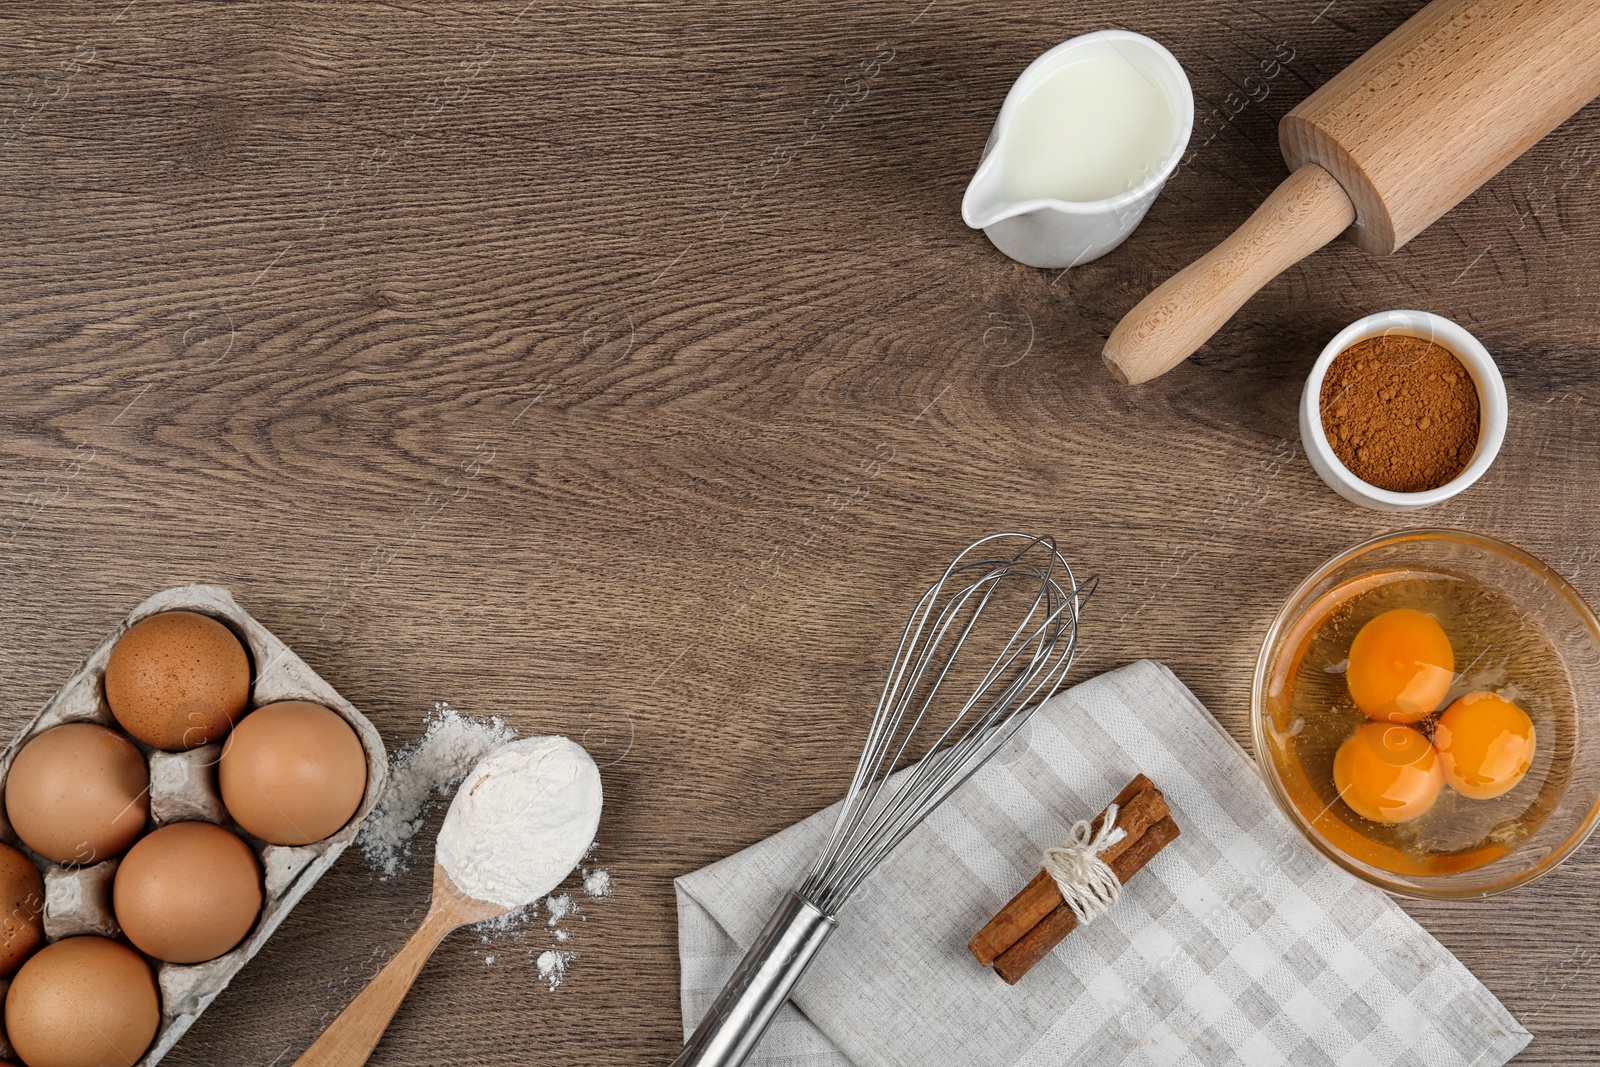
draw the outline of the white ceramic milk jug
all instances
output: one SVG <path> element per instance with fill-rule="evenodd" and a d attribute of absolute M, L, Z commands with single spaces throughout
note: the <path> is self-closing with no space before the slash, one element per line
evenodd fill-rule
<path fill-rule="evenodd" d="M 1165 47 L 1142 35 L 1118 29 L 1085 34 L 1053 47 L 1028 66 L 1010 89 L 961 206 L 964 222 L 983 231 L 993 244 L 1009 257 L 1034 267 L 1062 268 L 1090 261 L 1118 247 L 1139 223 L 1186 149 L 1193 126 L 1193 94 L 1183 68 Z M 1073 99 L 1081 104 L 1082 114 L 1061 116 L 1066 129 L 1095 124 L 1100 145 L 1144 153 L 1128 177 L 1100 174 L 1099 184 L 1113 179 L 1115 186 L 1101 189 L 1094 180 L 1080 185 L 1096 199 L 1069 199 L 1016 193 L 1023 164 L 1055 152 L 1057 161 L 1068 159 L 1080 174 L 1097 160 L 1069 156 L 1078 149 L 1069 133 L 1059 139 L 1040 136 L 1052 117 L 1049 108 L 1071 110 Z M 1141 130 L 1117 127 L 1118 84 L 1127 87 L 1131 76 L 1142 97 L 1160 101 L 1168 111 Z M 1078 79 L 1078 93 L 1027 102 L 1029 96 L 1056 75 Z M 1124 136 L 1145 138 L 1137 149 Z M 1115 76 L 1096 80 L 1096 70 Z"/>

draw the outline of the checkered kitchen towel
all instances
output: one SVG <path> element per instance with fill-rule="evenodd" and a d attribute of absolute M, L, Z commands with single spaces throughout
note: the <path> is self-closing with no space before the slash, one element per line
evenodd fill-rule
<path fill-rule="evenodd" d="M 912 835 L 844 909 L 838 929 L 783 1010 L 753 1062 L 786 1067 L 965 1067 L 1255 1064 L 1498 1067 L 1524 1047 L 1531 1037 L 1473 975 L 1381 891 L 1360 882 L 1314 852 L 1275 808 L 1252 763 L 1189 691 L 1162 665 L 1144 660 L 1077 686 L 1040 711 L 1003 752 Z M 1098 811 L 1140 770 L 1164 789 L 1183 834 L 1133 879 L 1118 906 L 1073 934 L 1015 988 L 976 965 L 964 943 L 1038 868 L 1042 850 L 1063 840 L 1071 823 Z M 832 808 L 677 882 L 685 1030 L 691 1030 L 774 908 L 808 868 L 834 822 Z"/>

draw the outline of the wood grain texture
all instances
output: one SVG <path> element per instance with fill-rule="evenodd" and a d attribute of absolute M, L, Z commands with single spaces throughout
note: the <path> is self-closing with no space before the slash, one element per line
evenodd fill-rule
<path fill-rule="evenodd" d="M 1085 617 L 1080 679 L 1145 655 L 1168 662 L 1240 741 L 1247 741 L 1249 680 L 1261 635 L 1280 601 L 1321 561 L 1361 539 L 1420 521 L 1499 535 L 1549 560 L 1592 598 L 1600 595 L 1597 351 L 1600 334 L 1600 111 L 1590 106 L 1394 256 L 1378 259 L 1338 242 L 1275 279 L 1182 368 L 1135 391 L 1112 381 L 1096 356 L 1111 327 L 1153 285 L 1216 244 L 1285 176 L 1274 135 L 1281 114 L 1414 13 L 1400 0 L 1022 6 L 964 0 L 747 4 L 134 3 L 8 3 L 0 23 L 0 574 L 0 730 L 23 724 L 121 614 L 153 590 L 190 580 L 218 581 L 375 721 L 393 750 L 415 739 L 434 700 L 585 741 L 603 765 L 608 799 L 597 860 L 615 876 L 615 897 L 586 904 L 567 981 L 552 993 L 536 980 L 543 927 L 485 944 L 462 934 L 443 942 L 374 1055 L 379 1064 L 665 1064 L 681 1041 L 672 878 L 767 836 L 840 796 L 909 600 L 961 544 L 998 527 L 1050 530 L 1100 586 Z M 1070 35 L 1108 26 L 1132 27 L 1166 43 L 1190 72 L 1200 105 L 1192 154 L 1122 249 L 1065 274 L 1017 267 L 960 224 L 958 202 L 1009 83 L 1036 54 Z M 1392 307 L 1421 307 L 1462 322 L 1500 361 L 1510 396 L 1510 429 L 1499 462 L 1473 490 L 1423 515 L 1402 520 L 1353 508 L 1323 486 L 1299 453 L 1295 403 L 1316 351 L 1354 317 Z M 165 1062 L 175 1067 L 289 1064 L 421 922 L 429 892 L 425 839 L 409 874 L 383 882 L 351 852 L 328 874 Z M 1600 853 L 1589 847 L 1540 884 L 1477 906 L 1405 904 L 1535 1031 L 1526 1064 L 1594 1063 L 1600 1043 Z"/>

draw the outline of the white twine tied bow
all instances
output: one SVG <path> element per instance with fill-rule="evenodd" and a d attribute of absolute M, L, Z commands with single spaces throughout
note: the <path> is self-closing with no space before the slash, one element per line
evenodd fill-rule
<path fill-rule="evenodd" d="M 1122 885 L 1115 872 L 1100 857 L 1100 852 L 1126 838 L 1126 831 L 1115 824 L 1118 807 L 1114 803 L 1106 809 L 1100 830 L 1096 834 L 1090 820 L 1082 820 L 1073 825 L 1066 844 L 1045 850 L 1043 868 L 1053 878 L 1065 902 L 1073 911 L 1081 925 L 1087 925 L 1115 904 L 1120 896 Z"/>

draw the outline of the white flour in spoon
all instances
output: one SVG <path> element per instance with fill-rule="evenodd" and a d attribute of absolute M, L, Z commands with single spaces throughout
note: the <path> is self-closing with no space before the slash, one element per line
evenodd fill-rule
<path fill-rule="evenodd" d="M 525 738 L 502 745 L 485 756 L 466 776 L 449 808 L 437 842 L 437 859 L 457 888 L 476 899 L 516 908 L 532 903 L 555 889 L 581 862 L 593 842 L 603 805 L 599 770 L 585 749 L 563 736 Z"/>

